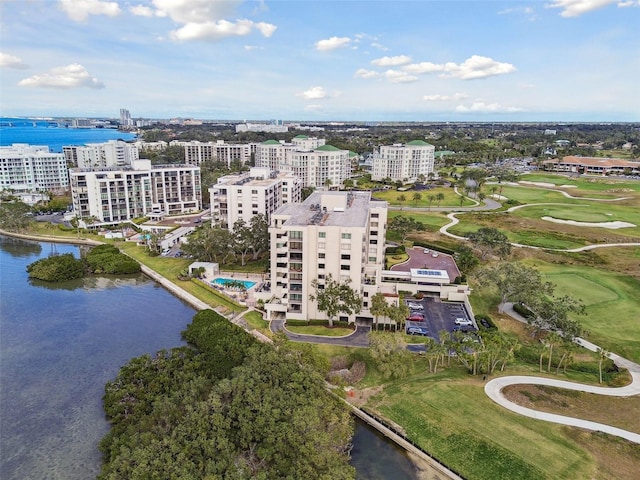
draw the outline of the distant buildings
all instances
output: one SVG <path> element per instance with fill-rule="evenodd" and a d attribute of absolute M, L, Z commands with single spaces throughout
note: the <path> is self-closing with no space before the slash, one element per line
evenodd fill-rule
<path fill-rule="evenodd" d="M 279 142 L 272 139 L 257 145 L 254 163 L 258 166 L 292 174 L 302 179 L 304 186 L 322 188 L 331 185 L 338 186 L 351 176 L 352 168 L 349 151 L 339 149 L 330 145 L 326 145 L 325 140 L 304 135 L 298 135 L 292 139 L 291 143 Z"/>
<path fill-rule="evenodd" d="M 150 160 L 135 160 L 130 167 L 109 169 L 91 169 L 73 168 L 69 170 L 73 207 L 76 214 L 82 218 L 93 217 L 98 224 L 114 224 L 155 213 L 160 213 L 169 215 L 191 213 L 202 209 L 200 177 L 200 167 L 188 165 L 152 166 Z"/>
<path fill-rule="evenodd" d="M 622 174 L 640 174 L 640 162 L 629 161 L 621 159 L 611 158 L 589 157 L 567 156 L 560 159 L 551 159 L 543 162 L 543 169 L 550 171 L 604 175 L 613 173 Z"/>
<path fill-rule="evenodd" d="M 372 161 L 372 179 L 377 181 L 389 178 L 394 181 L 406 181 L 410 182 L 415 181 L 422 175 L 426 177 L 434 171 L 434 163 L 435 147 L 432 145 L 420 140 L 416 140 L 403 144 L 395 144 L 387 146 L 380 146 L 379 151 L 374 153 Z"/>
<path fill-rule="evenodd" d="M 232 229 L 236 221 L 241 219 L 249 223 L 252 217 L 259 214 L 265 215 L 268 221 L 273 212 L 286 203 L 297 203 L 301 201 L 302 179 L 286 173 L 278 173 L 267 168 L 254 167 L 248 172 L 220 177 L 215 185 L 209 188 L 211 203 L 212 224 L 217 224 Z"/>
<path fill-rule="evenodd" d="M 134 126 L 134 123 L 131 117 L 129 110 L 122 108 L 124 109 L 120 109 L 120 122 L 121 126 L 125 127 L 129 127 Z"/>
<path fill-rule="evenodd" d="M 111 140 L 103 143 L 94 143 L 81 146 L 63 146 L 63 152 L 65 157 L 70 165 L 74 165 L 80 168 L 101 168 L 124 167 L 131 165 L 133 161 L 139 159 L 139 150 L 137 145 L 119 140 Z"/>
<path fill-rule="evenodd" d="M 236 132 L 255 132 L 278 133 L 286 133 L 288 130 L 288 126 L 284 125 L 281 121 L 275 121 L 269 124 L 259 123 L 247 123 L 247 122 L 236 125 Z"/>
<path fill-rule="evenodd" d="M 384 261 L 384 248 L 387 220 L 387 202 L 371 200 L 371 192 L 315 192 L 301 204 L 285 204 L 272 214 L 270 223 L 271 251 L 271 291 L 276 300 L 265 304 L 269 318 L 284 317 L 288 319 L 298 319 L 327 318 L 317 308 L 317 303 L 308 298 L 314 291 L 311 282 L 316 279 L 322 286 L 329 275 L 338 282 L 351 281 L 350 286 L 365 298 L 365 310 L 361 315 L 368 317 L 368 301 L 377 290 Z M 355 322 L 356 315 L 340 319 Z"/>
<path fill-rule="evenodd" d="M 46 191 L 60 192 L 69 189 L 69 178 L 66 160 L 63 154 L 50 152 L 48 146 L 34 146 L 26 144 L 15 144 L 0 147 L 0 189 L 8 189 L 18 193 L 28 193 Z"/>

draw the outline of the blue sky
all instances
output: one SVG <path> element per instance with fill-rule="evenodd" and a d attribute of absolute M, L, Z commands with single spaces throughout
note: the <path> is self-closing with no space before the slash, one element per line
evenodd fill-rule
<path fill-rule="evenodd" d="M 0 108 L 4 116 L 118 116 L 120 108 L 129 108 L 133 117 L 224 119 L 243 119 L 407 121 L 640 121 L 640 0 L 427 1 L 249 0 L 0 0 Z"/>

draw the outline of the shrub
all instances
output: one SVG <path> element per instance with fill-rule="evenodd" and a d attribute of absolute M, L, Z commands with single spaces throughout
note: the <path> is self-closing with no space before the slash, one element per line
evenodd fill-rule
<path fill-rule="evenodd" d="M 82 260 L 76 259 L 73 254 L 55 255 L 38 260 L 28 265 L 26 269 L 30 277 L 40 280 L 52 282 L 58 282 L 81 278 L 84 276 L 84 264 Z"/>
<path fill-rule="evenodd" d="M 479 325 L 481 329 L 490 330 L 494 330 L 497 328 L 495 324 L 491 318 L 487 315 L 481 314 L 475 316 L 476 321 L 478 325 Z"/>
<path fill-rule="evenodd" d="M 414 298 L 420 300 L 424 298 L 424 297 L 423 293 L 419 292 L 414 295 Z"/>
<path fill-rule="evenodd" d="M 517 303 L 513 305 L 514 311 L 515 311 L 519 314 L 528 319 L 534 317 L 534 314 L 526 307 L 522 304 L 521 303 Z"/>

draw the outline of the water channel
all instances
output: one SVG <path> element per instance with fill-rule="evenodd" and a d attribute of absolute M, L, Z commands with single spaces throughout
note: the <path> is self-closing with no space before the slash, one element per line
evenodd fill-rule
<path fill-rule="evenodd" d="M 53 253 L 78 253 L 78 246 L 31 242 L 0 236 L 0 452 L 0 476 L 3 480 L 46 479 L 84 480 L 97 477 L 100 467 L 100 455 L 96 445 L 109 428 L 102 410 L 101 399 L 105 383 L 114 378 L 120 367 L 133 357 L 183 344 L 179 334 L 191 320 L 195 310 L 143 275 L 126 278 L 110 277 L 91 278 L 55 285 L 29 280 L 25 269 L 29 263 Z M 358 421 L 353 443 L 352 463 L 356 468 L 358 479 L 417 479 L 417 473 L 404 451 Z"/>

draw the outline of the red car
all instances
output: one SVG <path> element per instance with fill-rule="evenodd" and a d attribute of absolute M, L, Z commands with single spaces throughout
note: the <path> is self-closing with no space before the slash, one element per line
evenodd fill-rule
<path fill-rule="evenodd" d="M 424 320 L 424 316 L 420 314 L 414 314 L 407 318 L 407 320 L 412 321 L 422 322 Z"/>

